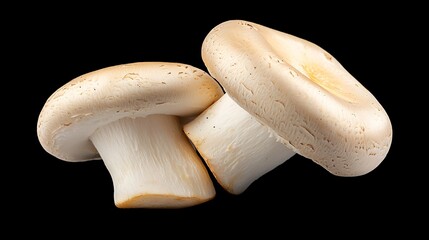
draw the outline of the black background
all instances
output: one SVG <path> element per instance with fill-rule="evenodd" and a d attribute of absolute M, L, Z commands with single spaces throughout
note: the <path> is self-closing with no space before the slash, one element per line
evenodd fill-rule
<path fill-rule="evenodd" d="M 17 42 L 20 47 L 9 47 L 15 53 L 8 59 L 20 68 L 13 71 L 15 77 L 23 80 L 14 83 L 14 87 L 25 88 L 20 98 L 26 102 L 18 116 L 24 116 L 25 126 L 17 141 L 25 141 L 24 147 L 14 150 L 12 178 L 7 177 L 5 204 L 11 214 L 9 223 L 23 226 L 41 222 L 44 226 L 41 231 L 56 223 L 78 231 L 82 227 L 110 223 L 116 226 L 136 226 L 150 233 L 157 226 L 165 227 L 160 236 L 169 233 L 169 227 L 183 226 L 180 231 L 193 232 L 196 225 L 207 235 L 224 232 L 253 233 L 269 232 L 276 229 L 287 233 L 294 230 L 303 236 L 314 233 L 325 235 L 347 234 L 365 236 L 384 225 L 386 230 L 396 232 L 405 231 L 403 224 L 412 223 L 408 231 L 414 233 L 421 228 L 416 218 L 424 217 L 428 207 L 424 206 L 425 175 L 420 174 L 421 158 L 413 157 L 407 146 L 409 139 L 405 138 L 407 124 L 401 120 L 406 114 L 403 91 L 397 80 L 407 75 L 397 60 L 402 52 L 398 35 L 408 32 L 397 9 L 393 11 L 387 7 L 361 6 L 357 4 L 335 5 L 324 8 L 317 6 L 280 6 L 272 5 L 265 11 L 258 6 L 247 6 L 251 9 L 229 9 L 229 5 L 216 6 L 213 1 L 200 8 L 192 4 L 145 6 L 112 4 L 93 7 L 85 6 L 50 6 L 51 10 L 38 5 L 43 11 L 33 11 L 26 20 L 11 29 L 12 42 Z M 334 177 L 309 160 L 297 155 L 253 183 L 243 194 L 236 196 L 227 193 L 216 184 L 217 196 L 211 201 L 191 208 L 171 210 L 147 209 L 119 209 L 114 206 L 112 182 L 103 162 L 68 163 L 55 158 L 44 151 L 37 140 L 36 127 L 38 115 L 48 97 L 58 88 L 70 80 L 84 73 L 108 66 L 139 61 L 165 61 L 186 63 L 205 70 L 200 54 L 201 44 L 206 34 L 216 25 L 230 19 L 249 20 L 314 42 L 329 52 L 357 79 L 374 94 L 390 116 L 394 131 L 391 150 L 380 166 L 365 176 L 350 178 Z M 297 226 L 308 230 L 296 231 Z"/>

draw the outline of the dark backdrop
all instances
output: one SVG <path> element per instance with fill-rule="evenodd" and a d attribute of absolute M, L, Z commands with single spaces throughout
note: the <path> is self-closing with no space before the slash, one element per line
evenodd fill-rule
<path fill-rule="evenodd" d="M 15 88 L 24 88 L 26 93 L 21 95 L 26 103 L 20 107 L 25 110 L 25 125 L 19 141 L 25 141 L 25 145 L 15 150 L 13 177 L 7 179 L 7 209 L 10 205 L 11 222 L 20 225 L 38 222 L 47 224 L 40 231 L 54 224 L 69 226 L 76 231 L 82 226 L 92 226 L 109 222 L 115 225 L 123 223 L 127 226 L 137 226 L 149 232 L 156 226 L 167 227 L 157 234 L 167 234 L 171 226 L 182 226 L 181 231 L 193 233 L 196 225 L 208 235 L 225 231 L 259 233 L 279 229 L 285 233 L 300 227 L 307 230 L 297 232 L 305 236 L 313 231 L 320 234 L 336 235 L 340 230 L 353 235 L 359 234 L 363 236 L 385 224 L 390 231 L 401 231 L 400 226 L 428 212 L 423 205 L 424 176 L 417 173 L 420 160 L 407 151 L 403 118 L 407 110 L 403 105 L 403 92 L 397 80 L 408 74 L 399 67 L 398 56 L 402 51 L 397 33 L 407 31 L 397 10 L 392 11 L 385 7 L 361 6 L 357 4 L 329 6 L 310 6 L 272 5 L 267 10 L 254 6 L 249 9 L 229 10 L 227 6 L 214 10 L 214 2 L 198 9 L 191 4 L 164 5 L 155 7 L 114 4 L 93 7 L 68 5 L 50 6 L 53 10 L 37 5 L 43 10 L 35 11 L 11 31 L 20 47 L 8 49 L 17 52 L 10 58 L 19 69 L 14 72 L 21 81 L 13 83 Z M 211 202 L 180 210 L 119 209 L 114 206 L 112 182 L 103 162 L 68 163 L 55 158 L 43 150 L 37 139 L 36 124 L 38 115 L 48 97 L 58 88 L 70 80 L 84 73 L 112 65 L 141 61 L 173 61 L 191 64 L 205 70 L 200 54 L 201 44 L 205 36 L 215 25 L 230 19 L 248 20 L 304 38 L 317 44 L 332 54 L 354 76 L 375 95 L 390 116 L 394 130 L 392 147 L 387 157 L 378 168 L 364 176 L 352 178 L 335 177 L 310 161 L 298 155 L 254 182 L 243 194 L 236 196 L 228 194 L 216 184 L 217 196 Z M 419 229 L 417 224 L 412 230 Z"/>

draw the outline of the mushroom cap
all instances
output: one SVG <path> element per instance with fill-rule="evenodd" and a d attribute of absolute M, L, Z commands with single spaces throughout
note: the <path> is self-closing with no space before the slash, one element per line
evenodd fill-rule
<path fill-rule="evenodd" d="M 209 72 L 222 86 L 227 93 L 242 107 L 277 134 L 283 143 L 301 155 L 314 161 L 336 176 L 356 176 L 366 174 L 378 166 L 387 155 L 392 142 L 392 128 L 390 120 L 386 112 L 374 96 L 361 84 L 331 55 L 320 47 L 308 41 L 283 32 L 248 21 L 238 20 L 230 20 L 216 26 L 207 35 L 202 46 L 202 58 Z"/>
<path fill-rule="evenodd" d="M 153 114 L 165 114 L 183 117 L 191 117 L 200 113 L 223 95 L 223 91 L 217 82 L 204 71 L 186 64 L 169 62 L 137 62 L 103 68 L 77 77 L 64 85 L 56 91 L 48 98 L 39 115 L 37 126 L 37 132 L 40 143 L 47 152 L 62 160 L 75 162 L 100 159 L 98 152 L 89 139 L 92 134 L 98 127 L 125 117 L 143 117 Z"/>

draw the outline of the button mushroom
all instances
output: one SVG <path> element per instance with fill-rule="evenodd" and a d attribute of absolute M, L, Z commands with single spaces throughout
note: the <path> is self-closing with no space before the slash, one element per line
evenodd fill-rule
<path fill-rule="evenodd" d="M 209 174 L 200 158 L 182 129 L 181 117 L 191 117 L 200 113 L 224 94 L 217 82 L 205 72 L 190 65 L 166 62 L 138 62 L 103 68 L 77 77 L 60 88 L 49 97 L 40 113 L 37 126 L 38 139 L 47 152 L 62 160 L 74 162 L 102 159 L 109 172 L 113 182 L 115 205 L 120 208 L 178 208 L 192 206 L 212 199 L 216 193 Z"/>
<path fill-rule="evenodd" d="M 253 22 L 238 20 L 231 20 L 219 24 L 208 33 L 202 45 L 202 58 L 209 72 L 223 87 L 229 97 L 237 104 L 268 129 L 267 131 L 292 151 L 312 160 L 334 175 L 341 176 L 360 176 L 368 173 L 377 167 L 385 158 L 390 148 L 392 139 L 392 127 L 388 115 L 377 99 L 330 54 L 320 47 L 308 41 Z M 235 166 L 243 166 L 246 159 L 242 159 L 243 163 L 218 159 L 213 160 L 210 156 L 217 151 L 230 151 L 235 145 L 217 149 L 208 146 L 209 142 L 223 142 L 225 137 L 229 136 L 230 127 L 224 129 L 216 124 L 216 130 L 225 132 L 214 134 L 209 125 L 198 119 L 191 127 L 185 127 L 186 132 L 210 167 L 214 166 L 216 175 L 231 181 L 231 172 L 242 171 Z M 226 107 L 220 108 L 210 111 L 210 117 L 217 116 L 217 122 L 227 123 L 231 117 Z M 266 144 L 250 146 L 252 154 L 265 149 Z M 245 134 L 247 125 L 238 125 L 232 130 Z M 254 139 L 265 138 L 267 134 L 261 135 L 255 133 Z M 212 132 L 201 141 L 204 130 Z M 245 167 L 256 169 L 260 167 L 259 163 Z M 222 177 L 221 170 L 229 172 Z M 285 153 L 284 159 L 291 156 Z M 233 153 L 238 155 L 243 153 Z"/>

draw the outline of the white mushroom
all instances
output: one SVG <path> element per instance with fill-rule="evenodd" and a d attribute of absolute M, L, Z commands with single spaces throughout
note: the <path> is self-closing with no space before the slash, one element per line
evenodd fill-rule
<path fill-rule="evenodd" d="M 279 137 L 268 128 L 257 120 L 250 114 L 231 99 L 228 94 L 225 94 L 206 110 L 193 120 L 183 126 L 186 134 L 196 147 L 211 171 L 218 182 L 224 189 L 233 194 L 240 194 L 246 190 L 254 181 L 281 164 L 293 156 L 295 152 L 285 146 L 279 141 Z"/>
<path fill-rule="evenodd" d="M 392 128 L 390 120 L 386 112 L 374 96 L 361 84 L 332 56 L 320 47 L 306 40 L 251 22 L 239 20 L 232 20 L 221 23 L 210 31 L 203 42 L 202 51 L 202 58 L 209 72 L 223 87 L 227 94 L 240 106 L 262 124 L 268 128 L 270 133 L 291 150 L 315 162 L 333 174 L 339 176 L 360 176 L 368 173 L 377 167 L 386 156 L 390 148 L 392 139 Z M 205 141 L 201 141 L 201 134 L 196 138 L 192 137 L 195 133 L 185 126 L 186 132 L 203 157 L 211 154 L 205 153 L 210 146 L 204 146 L 205 142 L 221 142 L 222 134 L 214 135 L 211 130 L 209 135 L 204 136 Z M 230 161 L 217 161 L 213 164 L 211 159 L 206 157 L 207 166 L 216 166 L 216 176 L 221 176 L 220 171 L 231 172 Z M 222 119 L 217 122 L 227 122 L 230 114 L 224 108 L 223 111 L 211 111 L 212 115 Z M 205 131 L 199 128 L 211 129 L 201 124 L 201 126 L 192 126 L 193 131 Z M 254 147 L 252 152 L 259 152 L 264 146 Z M 246 126 L 240 126 L 239 131 L 245 131 Z M 217 140 L 206 140 L 214 136 Z M 229 148 L 223 148 L 218 151 L 225 151 Z"/>
<path fill-rule="evenodd" d="M 40 143 L 47 152 L 60 159 L 71 162 L 78 162 L 102 158 L 111 176 L 114 187 L 114 201 L 118 208 L 177 208 L 195 205 L 212 199 L 215 194 L 215 189 L 206 168 L 182 130 L 181 117 L 188 117 L 197 115 L 222 96 L 223 92 L 218 83 L 202 70 L 185 64 L 162 62 L 139 62 L 109 67 L 94 71 L 78 77 L 69 82 L 52 94 L 45 104 L 38 119 L 37 130 Z"/>

